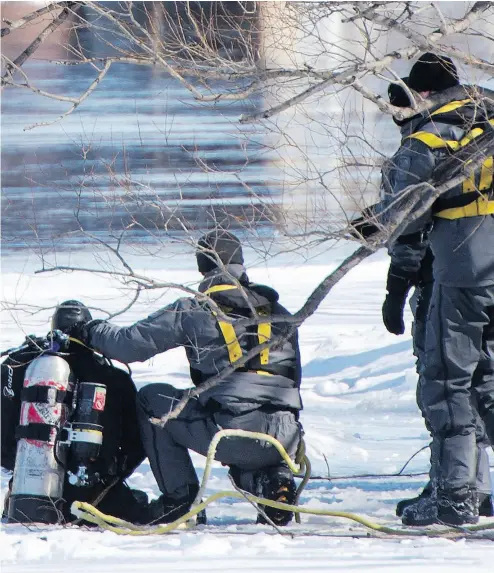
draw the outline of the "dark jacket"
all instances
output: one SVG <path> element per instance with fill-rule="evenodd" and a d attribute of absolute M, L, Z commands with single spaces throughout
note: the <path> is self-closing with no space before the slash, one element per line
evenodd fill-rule
<path fill-rule="evenodd" d="M 184 346 L 190 366 L 193 383 L 198 385 L 221 372 L 231 364 L 229 354 L 222 331 L 209 303 L 197 298 L 182 298 L 128 327 L 118 327 L 106 322 L 99 323 L 89 330 L 90 345 L 107 356 L 123 362 L 145 361 L 155 355 L 180 346 Z M 200 395 L 199 400 L 204 406 L 223 409 L 236 414 L 268 405 L 281 409 L 301 410 L 302 406 L 299 388 L 301 380 L 301 367 L 297 331 L 279 347 L 270 348 L 268 365 L 260 365 L 258 357 L 229 375 L 218 385 Z M 233 318 L 240 319 L 251 316 L 249 305 L 264 311 L 269 315 L 291 315 L 278 301 L 278 293 L 269 287 L 250 283 L 241 265 L 228 265 L 228 274 L 212 271 L 207 274 L 199 288 L 199 292 L 206 292 L 211 286 L 236 284 L 228 275 L 236 277 L 242 285 L 242 289 L 249 299 L 249 304 L 238 288 L 212 293 L 211 298 Z M 235 333 L 243 354 L 258 345 L 257 326 L 247 327 L 234 324 Z M 286 330 L 287 323 L 273 322 L 272 327 L 272 338 Z"/>
<path fill-rule="evenodd" d="M 494 215 L 467 217 L 452 220 L 436 217 L 437 207 L 432 205 L 420 218 L 410 222 L 397 242 L 392 245 L 391 252 L 396 264 L 411 273 L 418 271 L 429 243 L 434 256 L 434 277 L 441 284 L 461 287 L 494 285 Z M 446 140 L 460 141 L 476 124 L 486 123 L 487 115 L 471 102 L 451 112 L 426 118 L 419 116 L 404 126 L 404 138 L 399 149 L 387 166 L 384 184 L 387 190 L 381 206 L 382 213 L 392 212 L 392 201 L 409 186 L 431 179 L 435 168 L 441 160 L 449 156 L 451 152 L 445 149 L 432 149 L 423 142 L 406 136 L 417 131 L 428 132 Z M 441 200 L 459 196 L 463 193 L 463 185 L 458 185 L 441 196 Z M 428 240 L 409 240 L 408 235 L 424 238 L 427 234 Z M 442 107 L 438 105 L 431 113 Z"/>

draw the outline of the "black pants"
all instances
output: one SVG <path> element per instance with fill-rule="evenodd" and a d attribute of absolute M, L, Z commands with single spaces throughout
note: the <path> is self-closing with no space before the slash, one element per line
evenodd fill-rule
<path fill-rule="evenodd" d="M 492 445 L 494 438 L 494 286 L 470 288 L 449 287 L 435 284 L 427 324 L 425 352 L 426 356 L 423 377 L 422 399 L 425 414 L 434 434 L 440 439 L 438 458 L 438 486 L 444 490 L 461 490 L 476 487 L 477 460 L 476 433 L 477 427 L 475 410 L 472 406 L 472 388 L 478 403 L 479 412 L 485 424 L 486 433 Z"/>
<path fill-rule="evenodd" d="M 139 390 L 137 404 L 142 441 L 154 475 L 161 491 L 168 496 L 176 498 L 182 497 L 197 489 L 198 481 L 188 450 L 189 449 L 206 456 L 210 441 L 219 430 L 232 428 L 267 433 L 280 441 L 292 458 L 295 454 L 299 443 L 301 431 L 294 414 L 288 411 L 265 412 L 260 409 L 236 416 L 227 412 L 210 412 L 194 399 L 190 400 L 177 419 L 171 420 L 162 429 L 149 421 L 150 417 L 161 417 L 170 412 L 184 394 L 185 390 L 179 390 L 168 384 L 151 384 Z M 232 437 L 221 441 L 218 446 L 215 459 L 229 466 L 235 466 L 241 471 L 250 471 L 280 464 L 281 458 L 275 447 L 263 441 Z"/>
<path fill-rule="evenodd" d="M 438 465 L 442 449 L 440 436 L 434 433 L 430 424 L 427 419 L 427 415 L 424 404 L 423 395 L 425 384 L 424 374 L 425 360 L 426 329 L 433 289 L 433 282 L 429 282 L 420 287 L 416 288 L 410 302 L 411 307 L 414 318 L 412 329 L 414 354 L 417 358 L 416 366 L 419 377 L 417 388 L 417 404 L 424 418 L 427 429 L 431 432 L 432 438 L 431 447 L 431 459 L 430 480 L 436 479 L 438 475 Z M 473 413 L 475 417 L 475 433 L 477 457 L 476 486 L 478 491 L 487 494 L 492 494 L 492 489 L 487 448 L 490 444 L 485 430 L 485 426 L 480 416 L 477 392 L 475 388 L 476 378 L 482 376 L 483 368 L 481 363 L 474 372 L 470 394 Z"/>

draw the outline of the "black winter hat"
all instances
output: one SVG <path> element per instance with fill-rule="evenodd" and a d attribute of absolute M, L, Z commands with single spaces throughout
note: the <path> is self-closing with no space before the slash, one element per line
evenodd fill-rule
<path fill-rule="evenodd" d="M 451 59 L 446 56 L 441 56 L 431 53 L 424 53 L 411 68 L 409 76 L 409 87 L 418 92 L 429 91 L 442 91 L 454 86 L 459 85 L 458 73 L 456 67 Z"/>
<path fill-rule="evenodd" d="M 199 271 L 204 274 L 218 267 L 217 258 L 225 265 L 230 264 L 238 264 L 242 265 L 244 262 L 241 244 L 238 238 L 231 233 L 220 229 L 211 232 L 203 236 L 198 242 L 198 249 L 196 253 L 197 262 Z"/>
<path fill-rule="evenodd" d="M 74 324 L 80 322 L 86 322 L 92 320 L 92 316 L 88 308 L 82 303 L 76 300 L 69 300 L 60 304 L 57 308 L 52 318 L 52 330 L 56 329 L 64 331 Z"/>
<path fill-rule="evenodd" d="M 388 87 L 388 95 L 390 104 L 399 107 L 409 107 L 410 103 L 409 96 L 400 84 L 391 83 Z M 404 77 L 400 79 L 408 86 L 409 77 Z"/>

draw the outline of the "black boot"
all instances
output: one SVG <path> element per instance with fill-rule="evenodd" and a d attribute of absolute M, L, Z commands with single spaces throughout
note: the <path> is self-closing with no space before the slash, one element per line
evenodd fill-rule
<path fill-rule="evenodd" d="M 438 509 L 437 522 L 448 525 L 457 526 L 468 524 L 474 524 L 478 523 L 479 517 L 479 504 L 477 492 L 474 490 L 463 490 L 459 492 L 439 492 L 438 496 L 437 511 Z"/>
<path fill-rule="evenodd" d="M 438 515 L 437 498 L 434 492 L 430 492 L 429 496 L 419 496 L 416 502 L 404 508 L 402 518 L 402 524 L 410 526 L 425 526 L 437 523 Z"/>
<path fill-rule="evenodd" d="M 293 505 L 296 497 L 296 487 L 292 473 L 285 465 L 272 468 L 270 468 L 258 473 L 256 477 L 256 495 L 270 500 Z M 293 518 L 293 512 L 261 505 L 260 508 L 269 519 L 277 526 L 285 526 L 289 524 Z M 258 513 L 257 523 L 264 524 L 269 523 L 262 513 Z"/>
<path fill-rule="evenodd" d="M 416 497 L 403 500 L 399 501 L 396 506 L 396 514 L 399 518 L 402 516 L 405 509 L 406 508 L 414 504 L 415 504 L 423 498 L 430 497 L 432 489 L 430 481 L 424 488 L 420 494 Z"/>
<path fill-rule="evenodd" d="M 494 512 L 492 495 L 487 493 L 478 493 L 479 507 L 479 516 L 490 517 L 494 517 Z"/>
<path fill-rule="evenodd" d="M 146 523 L 150 525 L 173 522 L 180 518 L 190 511 L 191 506 L 197 494 L 198 490 L 197 486 L 189 485 L 189 493 L 185 496 L 179 498 L 175 498 L 162 494 L 158 499 L 151 501 L 148 507 L 146 515 Z"/>
<path fill-rule="evenodd" d="M 140 524 L 145 523 L 149 504 L 147 494 L 140 490 L 132 489 L 124 482 L 120 482 L 111 488 L 98 505 L 98 509 L 104 513 L 109 514 L 133 523 Z"/>

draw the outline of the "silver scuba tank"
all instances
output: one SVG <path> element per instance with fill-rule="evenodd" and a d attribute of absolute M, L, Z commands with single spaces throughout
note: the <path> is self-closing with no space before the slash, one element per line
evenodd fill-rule
<path fill-rule="evenodd" d="M 61 520 L 60 508 L 63 491 L 67 453 L 67 446 L 58 444 L 58 436 L 69 415 L 69 407 L 66 403 L 66 394 L 73 391 L 73 382 L 69 365 L 61 356 L 44 354 L 33 360 L 26 371 L 21 398 L 20 423 L 15 434 L 18 439 L 13 480 L 8 513 L 9 522 L 25 523 L 30 522 L 56 523 Z"/>

